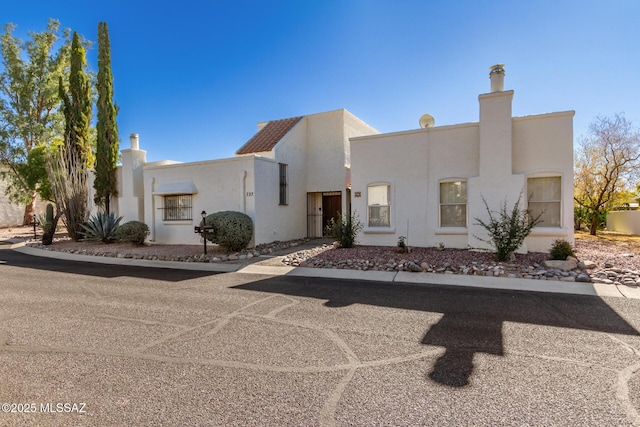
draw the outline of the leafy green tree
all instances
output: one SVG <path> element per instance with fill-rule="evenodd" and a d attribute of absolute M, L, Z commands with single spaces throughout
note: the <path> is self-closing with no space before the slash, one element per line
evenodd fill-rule
<path fill-rule="evenodd" d="M 591 235 L 596 235 L 597 230 L 606 211 L 616 205 L 624 197 L 624 193 L 627 188 L 632 188 L 640 175 L 640 133 L 622 114 L 617 114 L 613 118 L 599 117 L 590 126 L 590 134 L 583 139 L 575 155 L 574 182 L 574 200 L 576 204 L 585 210 L 590 223 L 589 227 Z"/>
<path fill-rule="evenodd" d="M 25 224 L 31 220 L 30 213 L 34 210 L 37 193 L 45 199 L 50 199 L 51 195 L 43 159 L 49 147 L 56 139 L 61 140 L 64 132 L 64 119 L 60 109 L 59 83 L 60 79 L 66 79 L 65 70 L 69 64 L 69 51 L 70 47 L 69 30 L 60 31 L 60 23 L 50 18 L 46 30 L 39 32 L 29 32 L 30 40 L 24 41 L 14 36 L 15 25 L 7 24 L 0 40 L 2 58 L 0 74 L 0 163 L 6 167 L 1 177 L 8 183 L 7 194 L 12 202 L 25 205 Z"/>
<path fill-rule="evenodd" d="M 110 198 L 117 195 L 116 164 L 117 164 L 119 144 L 116 118 L 118 109 L 113 100 L 113 77 L 111 69 L 110 44 L 107 24 L 101 21 L 98 26 L 98 64 L 97 87 L 98 96 L 97 105 L 97 122 L 96 161 L 95 165 L 96 175 L 94 186 L 96 191 L 94 200 L 98 206 L 102 206 L 107 215 L 110 211 Z"/>
<path fill-rule="evenodd" d="M 64 141 L 60 149 L 51 158 L 48 168 L 48 172 L 57 204 L 63 211 L 65 224 L 70 237 L 75 241 L 82 237 L 82 226 L 86 221 L 88 215 L 87 202 L 87 171 L 90 166 L 91 154 L 91 146 L 89 141 L 92 106 L 90 77 L 86 71 L 86 57 L 85 50 L 78 34 L 74 32 L 72 40 L 70 56 L 69 86 L 68 91 L 65 87 L 63 78 L 59 78 L 59 92 L 63 102 L 62 108 L 65 119 L 65 128 Z"/>

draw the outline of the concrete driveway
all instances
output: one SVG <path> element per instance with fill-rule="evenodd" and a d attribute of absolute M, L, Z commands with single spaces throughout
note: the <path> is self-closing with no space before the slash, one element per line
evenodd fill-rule
<path fill-rule="evenodd" d="M 35 257 L 0 249 L 0 404 L 0 425 L 323 425 L 639 425 L 640 398 L 640 301 L 631 299 L 372 282 L 235 273 L 215 273 L 94 264 Z"/>

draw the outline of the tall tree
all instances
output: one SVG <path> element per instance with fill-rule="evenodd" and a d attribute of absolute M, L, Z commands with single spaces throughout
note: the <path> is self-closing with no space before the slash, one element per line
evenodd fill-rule
<path fill-rule="evenodd" d="M 590 221 L 590 234 L 595 235 L 597 231 L 602 214 L 614 204 L 619 199 L 622 192 L 629 188 L 634 188 L 639 175 L 640 159 L 640 133 L 622 114 L 617 114 L 613 118 L 599 117 L 590 126 L 590 131 L 588 136 L 582 140 L 581 145 L 576 154 L 574 174 L 574 199 L 577 205 L 586 210 Z"/>
<path fill-rule="evenodd" d="M 65 128 L 64 141 L 57 157 L 51 156 L 57 161 L 52 161 L 49 170 L 49 174 L 57 204 L 62 208 L 68 233 L 73 240 L 77 240 L 81 237 L 82 225 L 88 217 L 87 200 L 88 190 L 86 185 L 87 179 L 87 170 L 90 165 L 91 149 L 89 138 L 92 107 L 90 78 L 86 71 L 86 57 L 85 50 L 78 34 L 74 31 L 72 40 L 70 56 L 69 87 L 67 92 L 62 78 L 59 79 L 59 90 L 63 103 L 63 111 L 65 119 Z M 63 186 L 52 181 L 59 181 L 60 175 L 66 178 Z M 66 191 L 60 191 L 64 187 Z"/>
<path fill-rule="evenodd" d="M 101 21 L 98 25 L 98 63 L 97 86 L 98 97 L 97 104 L 97 124 L 96 159 L 95 168 L 96 174 L 94 185 L 96 191 L 94 200 L 98 206 L 102 206 L 106 213 L 110 213 L 110 200 L 112 196 L 117 196 L 116 167 L 118 156 L 119 143 L 118 136 L 118 129 L 116 119 L 118 109 L 114 102 L 113 95 L 113 77 L 111 67 L 110 44 L 107 24 Z"/>
<path fill-rule="evenodd" d="M 0 40 L 2 59 L 2 69 L 0 73 L 0 161 L 6 168 L 2 176 L 8 184 L 7 194 L 13 203 L 25 204 L 25 224 L 31 220 L 30 213 L 34 210 L 36 197 L 38 193 L 45 199 L 50 198 L 47 176 L 42 156 L 54 140 L 61 140 L 64 132 L 64 119 L 60 110 L 59 83 L 61 78 L 66 79 L 65 70 L 69 64 L 69 30 L 60 31 L 60 23 L 50 18 L 46 30 L 41 32 L 29 32 L 30 40 L 26 41 L 14 37 L 15 24 L 7 24 Z"/>

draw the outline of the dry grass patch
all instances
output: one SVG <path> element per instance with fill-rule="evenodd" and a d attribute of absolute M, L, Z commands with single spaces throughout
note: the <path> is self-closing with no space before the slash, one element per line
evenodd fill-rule
<path fill-rule="evenodd" d="M 575 236 L 576 243 L 581 242 L 586 244 L 591 243 L 599 243 L 599 245 L 605 245 L 613 247 L 620 247 L 626 250 L 640 253 L 640 236 L 629 235 L 610 231 L 598 231 L 597 235 L 593 236 L 584 231 L 577 231 L 574 236 Z"/>

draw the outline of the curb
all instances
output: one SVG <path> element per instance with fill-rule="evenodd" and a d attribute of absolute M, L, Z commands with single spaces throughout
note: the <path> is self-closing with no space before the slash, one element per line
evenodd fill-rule
<path fill-rule="evenodd" d="M 589 283 L 535 280 L 531 279 L 477 276 L 470 276 L 450 274 L 374 271 L 348 270 L 266 265 L 260 265 L 260 257 L 254 258 L 255 262 L 192 263 L 173 261 L 160 261 L 126 258 L 117 258 L 82 255 L 31 248 L 23 241 L 12 242 L 10 249 L 28 255 L 53 258 L 65 260 L 115 265 L 125 265 L 143 267 L 176 269 L 200 271 L 278 276 L 324 278 L 350 280 L 360 280 L 393 283 L 405 283 L 421 285 L 441 285 L 516 291 L 538 292 L 640 299 L 640 289 L 622 285 L 618 286 L 593 283 Z"/>

